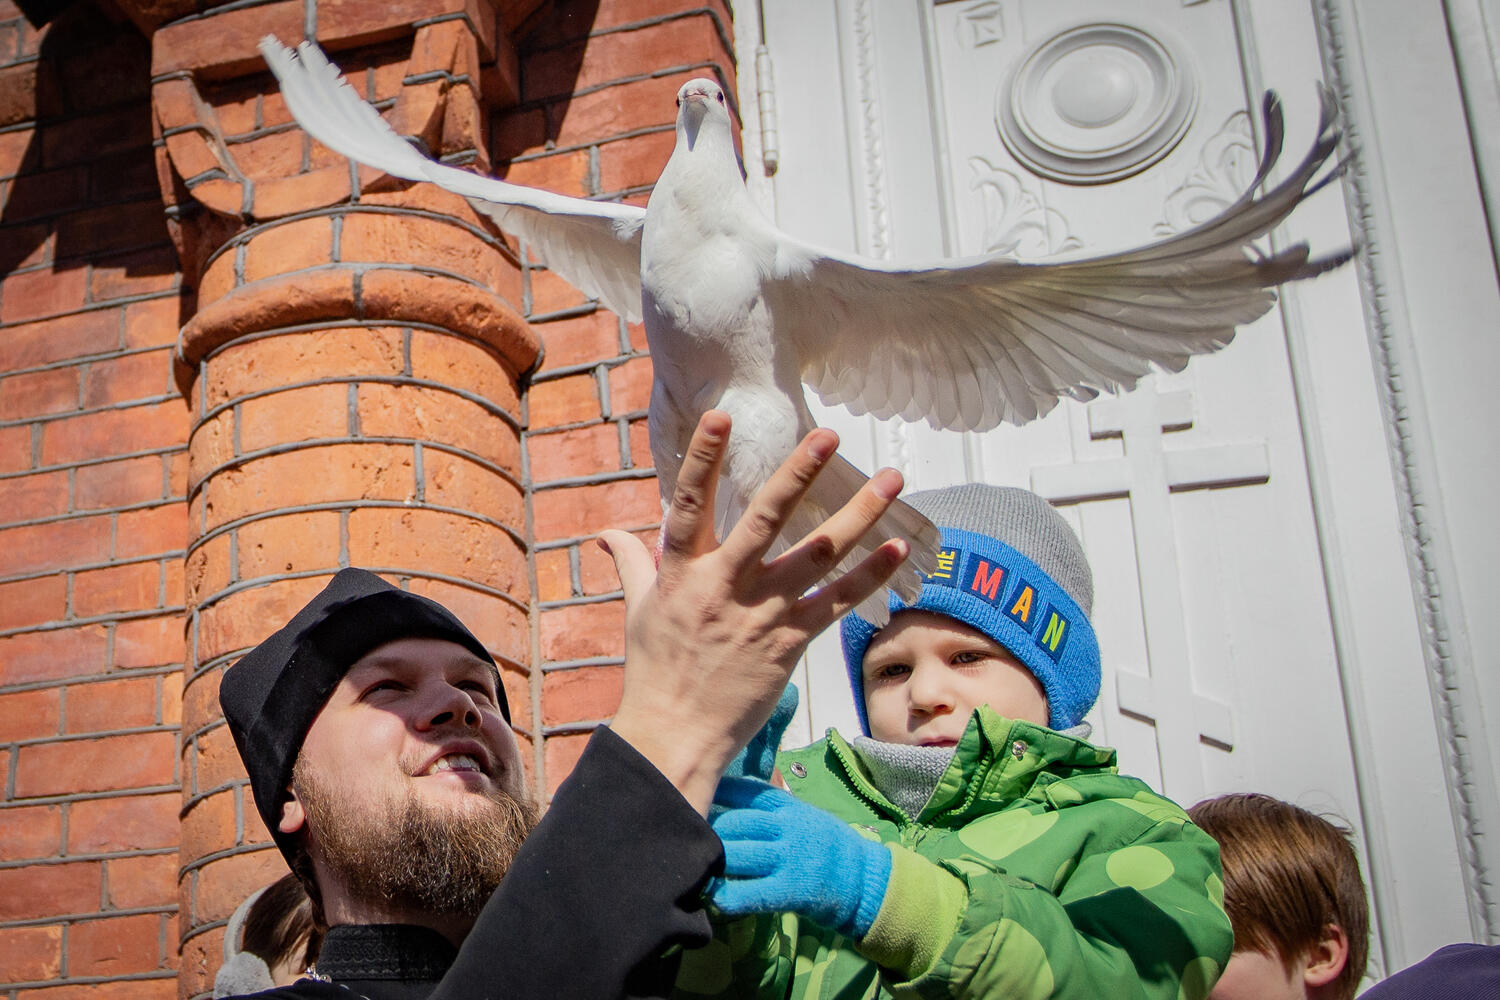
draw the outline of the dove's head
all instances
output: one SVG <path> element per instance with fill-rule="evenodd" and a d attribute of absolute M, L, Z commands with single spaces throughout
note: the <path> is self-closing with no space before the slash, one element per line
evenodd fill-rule
<path fill-rule="evenodd" d="M 707 133 L 722 134 L 724 138 L 731 140 L 731 125 L 725 93 L 717 83 L 703 78 L 696 78 L 681 86 L 677 96 L 677 129 L 680 141 L 686 140 L 689 149 L 696 146 L 701 135 Z"/>

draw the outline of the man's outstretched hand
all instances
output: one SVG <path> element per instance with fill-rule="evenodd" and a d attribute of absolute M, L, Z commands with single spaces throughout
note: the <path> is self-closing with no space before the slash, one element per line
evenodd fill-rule
<path fill-rule="evenodd" d="M 614 558 L 626 601 L 626 652 L 624 693 L 611 727 L 640 751 L 706 816 L 722 770 L 769 716 L 808 642 L 885 582 L 909 553 L 900 539 L 887 541 L 854 569 L 811 591 L 892 503 L 902 487 L 901 474 L 889 468 L 876 473 L 846 506 L 776 559 L 762 561 L 779 531 L 839 442 L 835 433 L 823 428 L 810 433 L 760 491 L 721 545 L 713 534 L 714 492 L 731 425 L 727 414 L 711 410 L 701 418 L 684 460 L 662 531 L 663 543 L 659 569 L 642 542 L 623 530 L 601 533 L 599 545 Z"/>

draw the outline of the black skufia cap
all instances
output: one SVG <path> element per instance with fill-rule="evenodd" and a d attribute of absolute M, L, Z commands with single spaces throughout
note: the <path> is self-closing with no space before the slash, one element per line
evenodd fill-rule
<path fill-rule="evenodd" d="M 283 627 L 259 644 L 224 673 L 219 692 L 220 705 L 250 779 L 258 812 L 289 863 L 297 852 L 296 839 L 277 830 L 286 788 L 306 733 L 342 677 L 356 661 L 387 642 L 407 638 L 436 638 L 456 642 L 493 666 L 494 661 L 481 642 L 447 608 L 430 599 L 398 589 L 367 570 L 352 568 L 340 570 L 322 591 Z M 511 719 L 503 687 L 498 685 L 499 707 L 507 722 Z"/>

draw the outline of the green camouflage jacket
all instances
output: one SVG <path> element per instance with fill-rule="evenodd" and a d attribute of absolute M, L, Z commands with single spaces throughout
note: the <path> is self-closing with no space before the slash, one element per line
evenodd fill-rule
<path fill-rule="evenodd" d="M 911 819 L 873 788 L 851 747 L 833 730 L 824 741 L 780 755 L 778 765 L 793 794 L 838 816 L 893 851 L 892 879 L 871 933 L 858 943 L 786 913 L 724 922 L 709 947 L 686 953 L 675 997 L 813 998 L 954 997 L 1202 1000 L 1231 954 L 1232 934 L 1225 912 L 1217 844 L 1190 823 L 1180 807 L 1115 769 L 1115 752 L 1030 723 L 1011 721 L 983 708 L 976 710 L 948 768 L 921 814 Z"/>

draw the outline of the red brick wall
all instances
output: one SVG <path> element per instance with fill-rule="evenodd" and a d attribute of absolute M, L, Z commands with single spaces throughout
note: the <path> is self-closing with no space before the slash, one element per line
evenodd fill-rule
<path fill-rule="evenodd" d="M 62 995 L 58 983 L 112 982 L 111 993 L 164 999 L 175 994 L 178 775 L 176 746 L 182 684 L 187 409 L 172 382 L 170 351 L 179 323 L 178 263 L 167 236 L 152 159 L 148 83 L 149 43 L 138 33 L 97 16 L 71 16 L 40 37 L 8 2 L 0 2 L 0 413 L 0 865 L 0 980 L 21 996 Z"/>
<path fill-rule="evenodd" d="M 193 888 L 203 843 L 252 852 L 251 882 L 276 865 L 246 800 L 201 794 L 242 781 L 203 673 L 184 580 L 189 545 L 206 523 L 199 508 L 189 531 L 188 434 L 205 415 L 202 379 L 190 381 L 191 409 L 173 375 L 171 351 L 182 325 L 241 281 L 257 279 L 257 253 L 283 271 L 331 260 L 317 223 L 279 225 L 245 241 L 238 274 L 200 291 L 194 262 L 186 283 L 164 219 L 163 183 L 182 212 L 193 200 L 152 161 L 152 40 L 85 3 L 37 33 L 8 0 L 0 0 L 0 987 L 6 998 L 174 996 L 183 936 L 193 944 L 193 975 L 183 977 L 181 995 L 200 995 L 211 978 L 226 909 L 241 888 L 231 879 L 218 900 L 200 900 Z M 610 715 L 618 698 L 621 610 L 612 569 L 590 540 L 599 529 L 618 524 L 652 533 L 660 515 L 643 422 L 651 373 L 642 335 L 530 262 L 489 283 L 522 313 L 545 348 L 545 362 L 511 407 L 522 425 L 517 479 L 525 510 L 490 518 L 516 525 L 527 560 L 512 597 L 530 603 L 529 634 L 491 643 L 522 662 L 510 679 L 518 726 L 536 738 L 533 774 L 545 795 L 567 774 L 590 727 Z M 490 151 L 497 174 L 571 194 L 644 200 L 672 145 L 673 93 L 691 75 L 715 76 L 733 93 L 730 16 L 720 0 L 607 0 L 603 3 L 501 4 L 500 30 L 513 29 L 520 102 L 490 114 Z M 331 532 L 271 480 L 258 503 L 277 515 L 237 530 L 233 574 L 281 571 L 255 562 L 258 545 L 297 550 L 318 567 L 371 558 L 397 564 L 422 558 L 400 513 L 373 507 Z M 381 405 L 374 384 L 362 387 L 358 423 L 392 419 L 392 434 L 443 443 L 463 428 L 425 425 L 410 405 Z M 226 130 L 255 131 L 278 106 L 265 80 L 251 77 L 219 105 Z M 486 373 L 495 362 L 454 345 L 444 379 L 467 394 L 505 396 Z M 275 386 L 315 423 L 346 412 L 345 395 L 325 406 L 329 385 Z M 478 493 L 450 451 L 427 450 L 429 487 Z M 239 409 L 244 450 L 262 433 L 294 438 L 309 428 L 280 426 L 248 396 Z M 306 333 L 307 365 L 346 366 L 351 333 Z M 238 150 L 259 169 L 273 169 L 297 143 L 272 133 Z M 343 260 L 359 258 L 358 225 L 341 231 Z M 193 718 L 210 721 L 182 733 L 184 680 Z M 391 85 L 377 52 L 369 79 L 377 90 Z M 332 480 L 350 466 L 331 451 L 321 456 Z M 198 568 L 230 566 L 194 543 Z M 354 331 L 356 354 L 372 348 L 370 330 Z M 326 155 L 313 146 L 305 171 L 326 166 Z M 409 192 L 423 212 L 432 196 Z"/>
<path fill-rule="evenodd" d="M 545 345 L 546 357 L 527 394 L 526 452 L 536 574 L 537 642 L 533 678 L 547 789 L 554 789 L 572 766 L 595 723 L 611 715 L 620 694 L 623 610 L 612 565 L 591 541 L 602 528 L 619 526 L 654 534 L 661 512 L 644 425 L 651 375 L 642 329 L 586 302 L 582 295 L 543 269 L 526 267 L 526 312 Z M 673 146 L 676 90 L 695 75 L 716 78 L 733 95 L 732 20 L 725 4 L 716 0 L 626 0 L 602 3 L 556 3 L 522 46 L 522 102 L 494 116 L 491 143 L 497 168 L 507 179 L 579 196 L 619 198 L 643 205 Z"/>

